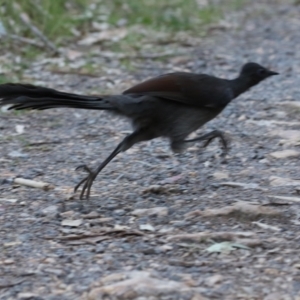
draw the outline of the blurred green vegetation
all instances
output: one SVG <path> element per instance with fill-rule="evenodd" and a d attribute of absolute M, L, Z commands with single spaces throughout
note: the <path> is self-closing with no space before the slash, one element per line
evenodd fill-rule
<path fill-rule="evenodd" d="M 103 7 L 108 10 L 108 15 L 107 20 L 113 24 L 118 24 L 119 21 L 123 19 L 131 25 L 138 24 L 151 27 L 156 29 L 172 31 L 178 31 L 193 30 L 197 31 L 199 25 L 209 23 L 216 20 L 221 17 L 225 9 L 235 9 L 240 7 L 244 0 L 211 1 L 213 0 L 133 0 L 125 1 L 119 0 L 107 1 L 102 1 Z"/>
<path fill-rule="evenodd" d="M 29 18 L 29 22 L 43 34 L 48 39 L 57 46 L 64 45 L 71 41 L 81 38 L 91 30 L 93 22 L 105 24 L 110 28 L 114 28 L 122 26 L 140 26 L 146 29 L 156 30 L 168 32 L 189 31 L 197 33 L 201 30 L 201 26 L 217 20 L 222 17 L 224 11 L 239 8 L 245 0 L 229 0 L 225 1 L 209 0 L 102 0 L 0 0 L 0 19 L 2 30 L 0 27 L 0 37 L 8 37 L 7 41 L 8 45 L 18 43 L 18 37 L 26 38 L 35 40 L 36 37 L 32 30 L 24 22 L 20 16 L 24 15 Z M 25 46 L 26 42 L 23 47 L 31 49 L 38 48 L 29 43 Z M 35 51 L 31 51 L 31 55 L 35 55 Z"/>
<path fill-rule="evenodd" d="M 7 82 L 7 78 L 2 74 L 0 74 L 0 84 L 6 83 Z"/>
<path fill-rule="evenodd" d="M 80 19 L 81 12 L 86 10 L 88 2 L 87 0 L 76 0 L 72 1 L 56 0 L 0 0 L 0 18 L 6 30 L 10 33 L 19 35 L 23 37 L 31 37 L 31 32 L 22 22 L 20 18 L 20 13 L 25 13 L 33 24 L 50 39 L 55 39 L 63 36 L 67 36 L 72 33 L 72 29 L 82 25 L 84 20 Z"/>

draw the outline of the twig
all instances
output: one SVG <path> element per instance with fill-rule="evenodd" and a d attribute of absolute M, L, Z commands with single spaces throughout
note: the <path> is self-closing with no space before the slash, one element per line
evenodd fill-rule
<path fill-rule="evenodd" d="M 120 59 L 129 58 L 151 59 L 159 58 L 164 57 L 173 56 L 177 56 L 187 54 L 187 52 L 179 51 L 167 51 L 159 53 L 145 53 L 127 54 L 111 52 L 105 51 L 107 52 L 102 51 L 101 54 L 102 57 L 109 58 L 116 58 Z"/>
<path fill-rule="evenodd" d="M 26 279 L 19 279 L 21 280 L 17 280 L 9 282 L 1 282 L 0 285 L 0 289 L 2 289 L 12 287 L 19 284 L 23 283 Z"/>
<path fill-rule="evenodd" d="M 56 54 L 60 52 L 59 51 L 53 43 L 36 27 L 30 22 L 30 18 L 29 17 L 26 13 L 22 12 L 21 7 L 16 3 L 13 4 L 15 11 L 16 9 L 19 13 L 20 20 L 24 23 L 24 25 L 28 27 L 32 33 L 42 41 L 46 47 Z"/>
<path fill-rule="evenodd" d="M 40 48 L 44 48 L 44 44 L 40 43 L 39 42 L 32 39 L 22 37 L 17 35 L 11 34 L 4 34 L 6 35 L 1 35 L 5 38 L 10 39 L 23 43 L 35 46 Z"/>
<path fill-rule="evenodd" d="M 283 196 L 269 195 L 267 196 L 270 198 L 278 199 L 280 200 L 284 200 L 288 202 L 300 203 L 300 197 Z"/>
<path fill-rule="evenodd" d="M 37 188 L 40 188 L 46 191 L 54 188 L 51 184 L 43 182 L 42 182 L 31 180 L 26 179 L 22 178 L 15 178 L 13 181 L 13 183 L 26 186 Z"/>
<path fill-rule="evenodd" d="M 91 77 L 96 78 L 102 77 L 100 73 L 96 74 L 94 74 L 86 72 L 79 71 L 73 70 L 62 70 L 51 68 L 48 70 L 53 73 L 65 75 L 75 75 Z"/>
<path fill-rule="evenodd" d="M 257 221 L 253 221 L 252 223 L 263 229 L 269 229 L 275 231 L 281 231 L 281 229 L 275 226 L 273 226 L 263 223 Z"/>
<path fill-rule="evenodd" d="M 166 52 L 156 53 L 141 53 L 136 55 L 135 57 L 139 58 L 148 59 L 152 59 L 165 57 L 172 56 L 177 56 L 182 55 L 188 53 L 185 51 L 164 51 Z"/>

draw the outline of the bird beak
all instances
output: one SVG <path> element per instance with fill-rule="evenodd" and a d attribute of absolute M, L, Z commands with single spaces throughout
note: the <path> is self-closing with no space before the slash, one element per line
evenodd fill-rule
<path fill-rule="evenodd" d="M 275 75 L 279 75 L 279 73 L 272 71 L 268 70 L 268 75 L 271 76 Z"/>

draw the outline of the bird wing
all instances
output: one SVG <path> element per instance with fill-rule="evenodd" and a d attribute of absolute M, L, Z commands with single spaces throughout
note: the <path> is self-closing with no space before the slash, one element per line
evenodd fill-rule
<path fill-rule="evenodd" d="M 162 75 L 151 79 L 150 79 L 134 86 L 124 91 L 123 94 L 140 95 L 152 95 L 167 100 L 173 101 L 198 107 L 219 108 L 226 106 L 234 97 L 228 81 L 227 80 L 203 74 L 198 74 L 179 72 Z"/>

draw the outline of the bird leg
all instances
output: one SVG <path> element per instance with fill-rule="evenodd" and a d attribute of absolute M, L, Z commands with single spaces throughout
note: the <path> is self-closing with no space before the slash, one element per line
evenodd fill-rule
<path fill-rule="evenodd" d="M 96 177 L 109 162 L 121 152 L 125 151 L 132 147 L 136 143 L 142 141 L 149 140 L 153 138 L 150 132 L 146 130 L 140 129 L 125 137 L 123 140 L 113 151 L 95 170 L 90 169 L 87 165 L 81 165 L 76 168 L 76 170 L 82 169 L 89 174 L 77 184 L 74 189 L 75 193 L 82 184 L 83 184 L 82 190 L 80 194 L 80 199 L 83 199 L 85 196 L 87 200 L 90 195 L 90 191 L 93 183 Z"/>
<path fill-rule="evenodd" d="M 186 143 L 190 143 L 198 141 L 207 140 L 203 146 L 204 148 L 208 146 L 215 138 L 220 138 L 221 142 L 223 146 L 224 150 L 222 155 L 224 156 L 227 154 L 228 146 L 227 140 L 225 139 L 223 131 L 215 130 L 213 131 L 196 138 L 188 140 L 185 140 L 182 142 Z"/>

